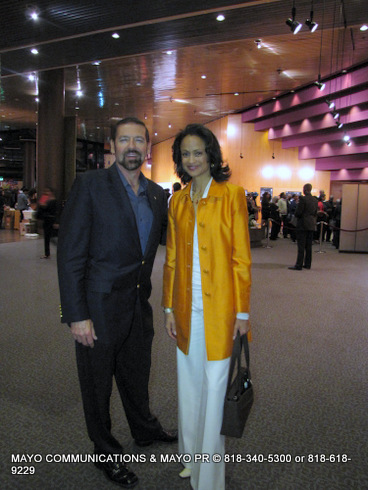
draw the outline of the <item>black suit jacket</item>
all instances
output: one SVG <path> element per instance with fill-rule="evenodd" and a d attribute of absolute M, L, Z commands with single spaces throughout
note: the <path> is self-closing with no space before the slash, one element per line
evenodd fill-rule
<path fill-rule="evenodd" d="M 314 231 L 316 226 L 316 219 L 318 207 L 317 199 L 310 194 L 304 196 L 300 196 L 298 204 L 294 215 L 298 218 L 297 229 L 308 231 Z"/>
<path fill-rule="evenodd" d="M 62 214 L 59 231 L 58 248 L 58 268 L 61 302 L 62 322 L 69 323 L 89 319 L 93 321 L 97 337 L 101 339 L 110 337 L 110 333 L 117 329 L 130 328 L 133 312 L 138 300 L 141 308 L 147 312 L 146 318 L 150 324 L 151 310 L 148 301 L 151 291 L 151 274 L 154 260 L 159 243 L 165 244 L 167 221 L 167 200 L 163 189 L 148 179 L 148 197 L 153 213 L 153 222 L 145 253 L 142 253 L 135 217 L 128 195 L 119 175 L 117 167 L 115 163 L 111 168 L 88 172 L 76 179 Z"/>

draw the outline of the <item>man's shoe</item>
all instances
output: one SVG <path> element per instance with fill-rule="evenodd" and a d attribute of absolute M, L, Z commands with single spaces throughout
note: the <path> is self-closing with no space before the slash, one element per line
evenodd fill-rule
<path fill-rule="evenodd" d="M 121 462 L 102 462 L 96 461 L 94 463 L 96 467 L 103 470 L 106 477 L 113 482 L 125 488 L 133 488 L 138 482 L 138 478 L 135 473 L 129 470 L 128 466 Z"/>
<path fill-rule="evenodd" d="M 311 269 L 311 266 L 309 266 L 303 265 L 303 268 L 307 269 Z"/>
<path fill-rule="evenodd" d="M 178 432 L 177 430 L 173 430 L 171 431 L 161 428 L 160 432 L 153 438 L 149 440 L 139 440 L 135 439 L 135 442 L 137 446 L 142 447 L 148 446 L 152 444 L 154 441 L 158 441 L 168 443 L 172 443 L 177 441 L 178 439 Z"/>
<path fill-rule="evenodd" d="M 302 267 L 296 266 L 292 266 L 287 268 L 290 270 L 300 270 L 298 271 L 302 270 Z"/>

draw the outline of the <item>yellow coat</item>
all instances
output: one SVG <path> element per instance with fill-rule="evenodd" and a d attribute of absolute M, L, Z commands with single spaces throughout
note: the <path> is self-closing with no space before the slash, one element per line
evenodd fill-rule
<path fill-rule="evenodd" d="M 199 255 L 200 260 L 206 347 L 208 360 L 220 360 L 231 356 L 233 342 L 232 338 L 235 319 L 238 312 L 249 312 L 251 277 L 251 258 L 249 237 L 247 203 L 243 188 L 225 182 L 219 183 L 213 180 L 206 198 L 199 202 L 197 210 L 197 220 Z M 190 196 L 191 183 L 184 189 L 175 193 L 170 200 L 166 258 L 164 267 L 163 306 L 174 308 L 178 347 L 187 355 L 190 335 L 193 249 L 193 240 L 195 221 L 195 212 Z"/>

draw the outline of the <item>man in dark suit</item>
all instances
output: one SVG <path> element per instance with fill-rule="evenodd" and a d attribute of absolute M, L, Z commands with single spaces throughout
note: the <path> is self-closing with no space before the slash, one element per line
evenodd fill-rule
<path fill-rule="evenodd" d="M 304 196 L 300 196 L 298 204 L 294 215 L 297 217 L 296 236 L 297 240 L 298 252 L 297 258 L 295 266 L 289 267 L 290 270 L 302 270 L 302 268 L 311 269 L 313 236 L 316 225 L 316 219 L 318 208 L 318 203 L 316 198 L 311 195 L 312 185 L 308 183 L 304 185 L 303 190 Z"/>
<path fill-rule="evenodd" d="M 146 158 L 149 141 L 148 131 L 143 122 L 135 118 L 127 118 L 118 122 L 111 139 L 111 146 L 117 162 L 108 169 L 94 170 L 76 178 L 62 215 L 58 243 L 58 268 L 62 315 L 62 321 L 69 324 L 76 343 L 77 364 L 88 434 L 94 444 L 95 464 L 104 471 L 108 478 L 123 487 L 130 488 L 138 482 L 138 478 L 123 462 L 123 448 L 112 434 L 109 406 L 114 376 L 120 394 L 132 435 L 137 445 L 145 447 L 154 441 L 173 442 L 177 440 L 177 431 L 166 431 L 150 412 L 148 390 L 153 332 L 152 309 L 148 301 L 151 293 L 151 274 L 158 245 L 166 243 L 167 201 L 163 189 L 143 176 L 141 167 Z"/>

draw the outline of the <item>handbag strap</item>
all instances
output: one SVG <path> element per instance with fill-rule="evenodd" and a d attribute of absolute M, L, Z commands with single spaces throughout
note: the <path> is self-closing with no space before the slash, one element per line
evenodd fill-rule
<path fill-rule="evenodd" d="M 247 370 L 248 368 L 249 377 L 250 379 L 250 363 L 249 348 L 247 334 L 240 336 L 239 331 L 234 341 L 232 354 L 230 363 L 229 374 L 228 379 L 227 390 L 229 389 L 232 381 L 236 360 L 237 362 L 237 369 L 239 373 L 241 365 L 241 352 L 244 348 L 244 354 Z"/>

